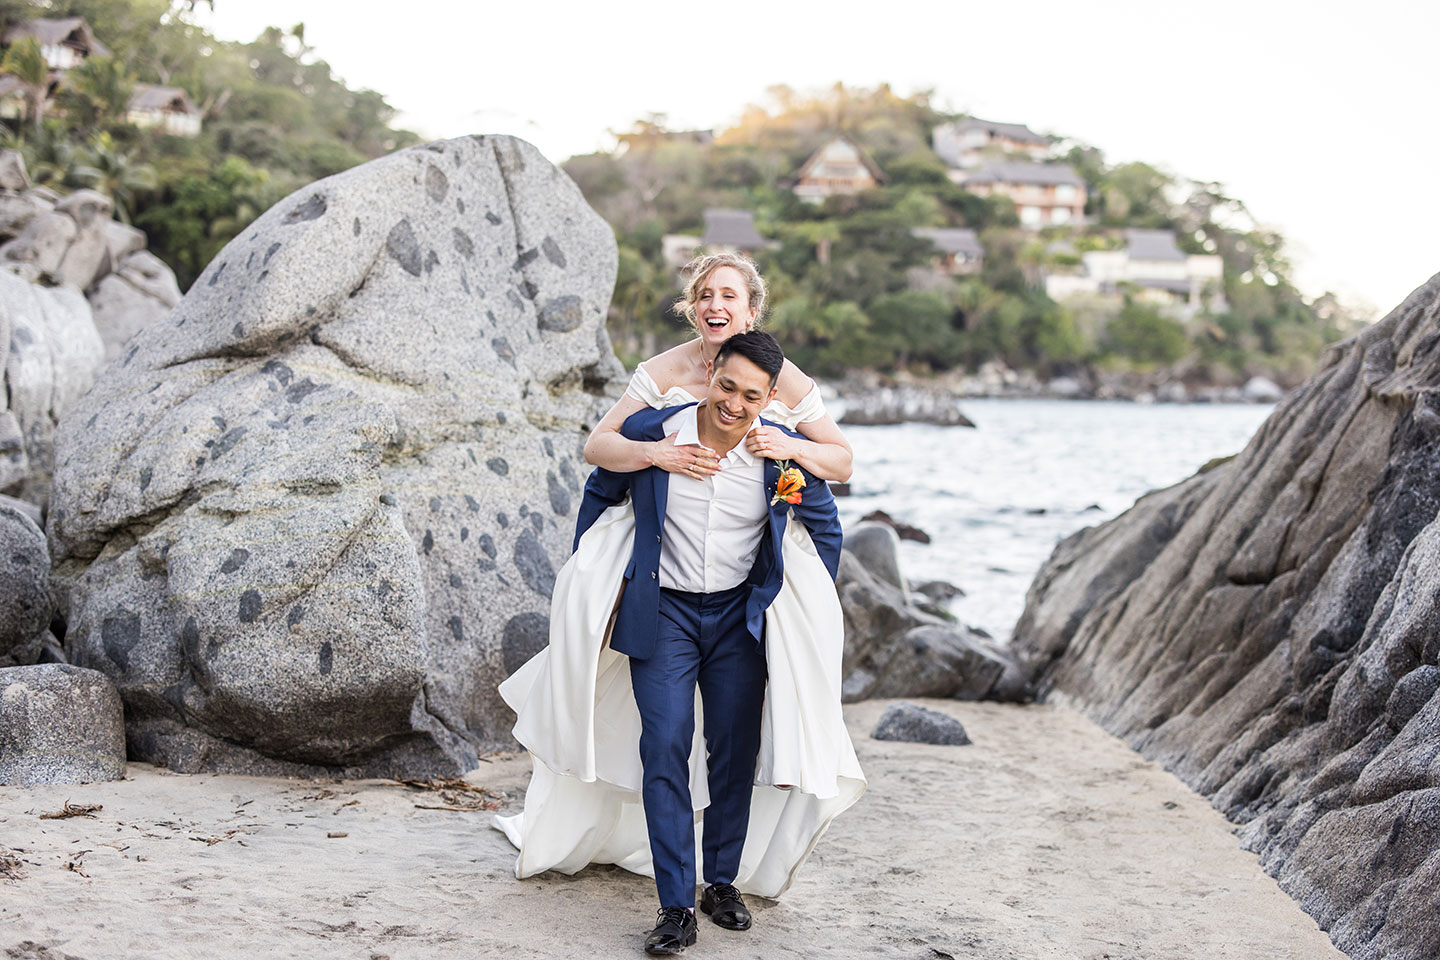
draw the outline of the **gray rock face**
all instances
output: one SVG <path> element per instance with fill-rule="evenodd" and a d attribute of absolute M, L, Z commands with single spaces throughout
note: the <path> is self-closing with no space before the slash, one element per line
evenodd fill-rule
<path fill-rule="evenodd" d="M 123 776 L 126 758 L 123 720 L 119 694 L 102 673 L 62 664 L 43 664 L 0 669 L 0 785 L 18 786 L 115 780 Z"/>
<path fill-rule="evenodd" d="M 845 530 L 843 547 L 858 559 L 868 572 L 898 590 L 908 600 L 908 582 L 901 572 L 899 557 L 899 535 L 890 525 L 874 521 L 858 523 Z"/>
<path fill-rule="evenodd" d="M 0 667 L 34 663 L 39 656 L 53 612 L 49 588 L 49 556 L 44 534 L 25 510 L 18 508 L 10 498 L 0 498 Z"/>
<path fill-rule="evenodd" d="M 967 745 L 972 742 L 960 721 L 939 712 L 911 703 L 902 701 L 887 708 L 872 734 L 873 739 L 942 745 Z"/>
<path fill-rule="evenodd" d="M 142 250 L 125 256 L 115 271 L 103 277 L 89 297 L 94 323 L 105 345 L 105 359 L 108 364 L 121 356 L 129 340 L 139 331 L 163 320 L 182 298 L 173 273 L 153 254 Z"/>
<path fill-rule="evenodd" d="M 872 698 L 914 696 L 971 699 L 1026 700 L 1030 691 L 1011 652 L 981 633 L 915 605 L 896 586 L 873 574 L 869 564 L 848 549 L 842 550 L 837 583 L 845 622 L 846 644 L 842 667 L 842 700 L 849 702 Z M 876 524 L 893 539 L 893 531 Z"/>
<path fill-rule="evenodd" d="M 528 144 L 506 137 L 474 137 L 411 148 L 306 187 L 272 208 L 218 255 L 167 320 L 140 333 L 61 428 L 50 528 L 56 582 L 68 604 L 67 653 L 113 678 L 125 699 L 131 756 L 185 770 L 383 775 L 455 772 L 475 765 L 477 748 L 507 743 L 512 717 L 494 689 L 525 652 L 545 644 L 553 574 L 567 555 L 584 472 L 579 447 L 605 384 L 620 372 L 602 328 L 617 263 L 613 235 L 571 182 Z"/>
<path fill-rule="evenodd" d="M 40 504 L 46 503 L 50 483 L 54 432 L 57 424 L 90 386 L 103 359 L 104 345 L 95 329 L 88 304 L 79 290 L 69 287 L 45 287 L 30 283 L 5 269 L 0 269 L 0 342 L 8 345 L 4 373 L 4 385 L 9 409 L 0 410 L 0 491 Z"/>
<path fill-rule="evenodd" d="M 60 199 L 52 211 L 38 214 L 27 221 L 16 237 L 0 247 L 0 258 L 23 265 L 36 274 L 26 279 L 37 280 L 44 278 L 82 290 L 90 286 L 108 260 L 109 245 L 106 230 L 114 205 L 107 196 L 92 190 L 81 190 Z"/>
<path fill-rule="evenodd" d="M 1243 841 L 1345 951 L 1358 959 L 1418 960 L 1440 955 L 1440 919 L 1433 907 L 1440 866 L 1440 492 L 1440 279 L 1437 275 L 1382 321 L 1328 352 L 1316 377 L 1289 395 L 1239 456 L 1177 486 L 1148 496 L 1121 517 L 1060 544 L 1033 584 L 1014 641 L 1043 689 L 1065 695 L 1148 756 L 1161 761 L 1243 826 Z"/>
<path fill-rule="evenodd" d="M 850 425 L 891 425 L 909 422 L 919 422 L 947 426 L 975 427 L 974 423 L 960 411 L 956 398 L 947 391 L 908 387 L 887 387 L 845 396 L 846 407 L 839 423 Z"/>

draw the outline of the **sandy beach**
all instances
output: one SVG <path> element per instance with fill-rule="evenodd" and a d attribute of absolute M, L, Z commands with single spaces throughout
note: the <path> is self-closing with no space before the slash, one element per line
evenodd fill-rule
<path fill-rule="evenodd" d="M 702 919 L 699 942 L 686 955 L 711 957 L 982 958 L 989 960 L 1315 960 L 1344 956 L 1238 845 L 1228 822 L 1181 783 L 1069 709 L 921 700 L 963 721 L 975 744 L 958 748 L 874 741 L 869 735 L 887 701 L 847 706 L 846 717 L 870 785 L 868 794 L 833 826 L 784 900 L 752 902 L 756 923 L 749 933 L 726 932 Z M 0 789 L 0 951 L 9 958 L 390 958 L 636 956 L 655 909 L 652 881 L 608 866 L 517 882 L 512 874 L 514 852 L 483 811 L 435 809 L 484 799 L 473 792 L 447 795 L 387 781 L 344 781 L 185 775 L 132 763 L 124 781 L 91 785 Z M 466 778 L 510 806 L 522 802 L 529 759 L 513 754 L 496 757 Z M 40 819 L 68 804 L 101 806 L 90 816 Z"/>

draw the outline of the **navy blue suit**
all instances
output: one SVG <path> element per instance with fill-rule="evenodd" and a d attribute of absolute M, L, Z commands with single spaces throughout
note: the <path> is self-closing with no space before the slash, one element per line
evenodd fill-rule
<path fill-rule="evenodd" d="M 576 543 L 606 508 L 631 496 L 635 515 L 633 551 L 610 645 L 630 657 L 632 686 L 643 724 L 639 748 L 645 776 L 642 791 L 661 906 L 693 906 L 695 883 L 693 820 L 688 765 L 694 730 L 694 692 L 698 682 L 704 707 L 710 806 L 706 809 L 703 845 L 705 881 L 727 884 L 735 879 L 746 834 L 765 687 L 764 614 L 783 585 L 782 540 L 789 510 L 805 525 L 832 578 L 837 572 L 842 536 L 834 501 L 826 483 L 806 473 L 800 504 L 771 504 L 755 561 L 746 580 L 737 587 L 709 595 L 661 589 L 658 580 L 669 480 L 668 472 L 652 467 L 629 474 L 597 468 L 588 479 L 577 522 Z M 637 411 L 622 424 L 621 435 L 640 441 L 662 440 L 664 421 L 684 407 Z M 764 462 L 765 496 L 773 495 L 780 471 L 774 460 Z"/>

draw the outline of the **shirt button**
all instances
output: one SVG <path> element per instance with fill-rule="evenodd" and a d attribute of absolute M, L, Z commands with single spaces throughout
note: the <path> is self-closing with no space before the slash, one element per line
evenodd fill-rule
<path fill-rule="evenodd" d="M 652 580 L 657 578 L 657 573 L 653 571 L 651 572 Z"/>
<path fill-rule="evenodd" d="M 662 536 L 658 534 L 656 538 L 658 544 L 662 542 Z"/>

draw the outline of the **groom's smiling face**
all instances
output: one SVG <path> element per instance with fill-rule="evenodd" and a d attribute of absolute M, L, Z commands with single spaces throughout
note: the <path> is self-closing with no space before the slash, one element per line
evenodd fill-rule
<path fill-rule="evenodd" d="M 732 445 L 739 442 L 760 413 L 777 392 L 767 372 L 743 355 L 736 353 L 728 356 L 717 366 L 713 368 L 707 392 L 706 401 L 697 412 L 706 421 L 717 437 Z"/>

